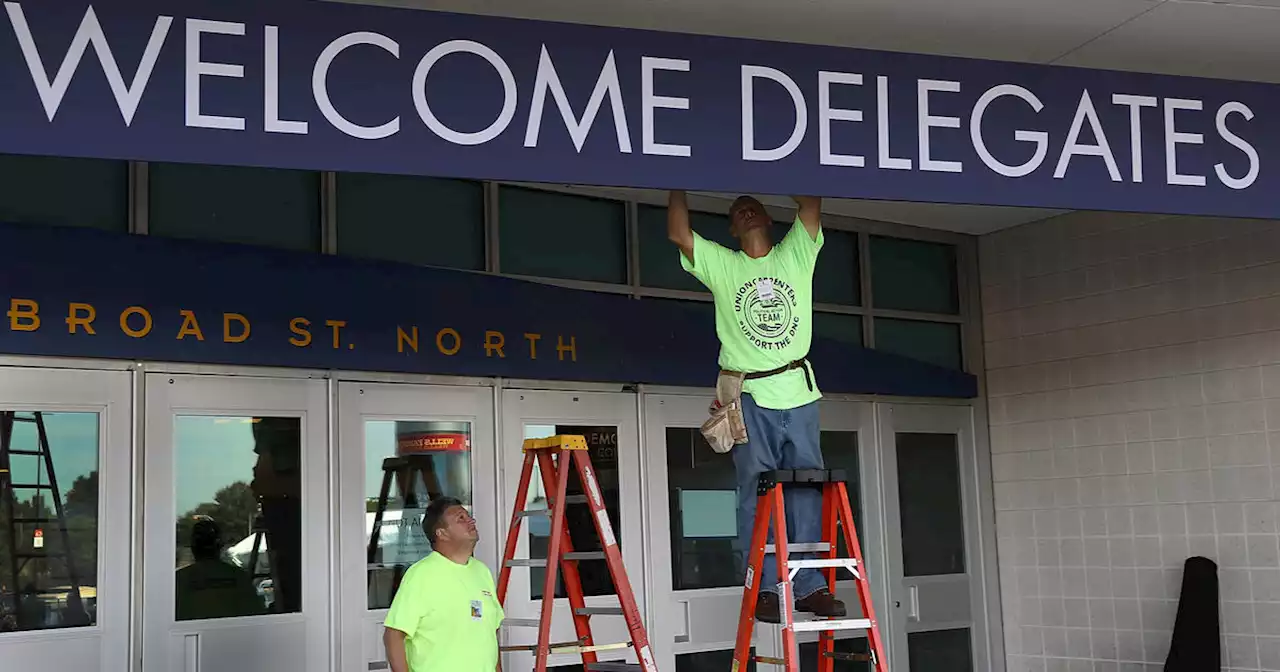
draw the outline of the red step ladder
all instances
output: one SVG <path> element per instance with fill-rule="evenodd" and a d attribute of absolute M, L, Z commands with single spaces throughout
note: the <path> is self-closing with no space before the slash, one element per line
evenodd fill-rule
<path fill-rule="evenodd" d="M 888 672 L 883 642 L 878 627 L 846 487 L 844 469 L 820 470 L 777 470 L 762 474 L 758 483 L 758 498 L 732 671 L 746 670 L 749 661 L 782 666 L 785 672 L 800 672 L 796 632 L 819 631 L 818 672 L 832 672 L 835 659 L 869 661 L 874 672 Z M 818 619 L 796 622 L 793 611 L 792 579 L 801 568 L 824 569 L 829 590 L 834 594 L 836 589 L 836 569 L 847 568 L 854 576 L 863 618 Z M 750 655 L 758 593 L 754 578 L 760 576 L 766 550 L 774 551 L 778 567 L 781 627 L 783 652 L 781 658 Z M 820 487 L 822 491 L 822 541 L 815 544 L 794 544 L 798 551 L 816 551 L 825 557 L 790 561 L 783 494 L 784 483 L 796 487 Z M 835 632 L 841 630 L 866 630 L 870 652 L 866 654 L 847 654 L 834 652 Z M 837 526 L 841 529 L 852 558 L 837 558 Z M 770 519 L 774 522 L 775 549 L 766 549 Z"/>
<path fill-rule="evenodd" d="M 505 618 L 503 625 L 518 627 L 536 627 L 538 631 L 537 645 L 502 647 L 504 651 L 535 651 L 535 672 L 546 672 L 549 654 L 580 653 L 585 672 L 657 672 L 652 652 L 592 465 L 589 458 L 585 436 L 562 435 L 541 439 L 524 440 L 524 461 L 507 538 L 497 589 L 499 602 L 504 605 L 512 567 L 546 567 L 540 615 L 537 619 Z M 603 559 L 607 564 L 622 607 L 586 607 L 577 561 Z M 589 505 L 603 551 L 574 553 L 565 520 L 566 503 L 585 503 Z M 546 560 L 513 558 L 519 539 L 522 518 L 550 513 L 551 518 L 549 547 Z M 549 642 L 558 568 L 562 572 L 577 636 L 577 641 L 557 643 Z M 622 615 L 627 625 L 632 641 L 613 644 L 594 644 L 589 619 L 595 615 Z M 536 460 L 549 498 L 549 509 L 524 509 Z M 633 648 L 639 664 L 597 661 L 597 651 Z M 575 497 L 565 496 L 571 466 L 575 467 L 585 494 Z"/>

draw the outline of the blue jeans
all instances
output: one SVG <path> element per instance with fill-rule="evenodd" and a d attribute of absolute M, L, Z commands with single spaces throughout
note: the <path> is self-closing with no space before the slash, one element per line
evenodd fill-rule
<path fill-rule="evenodd" d="M 781 469 L 823 469 L 824 465 L 820 444 L 818 402 L 787 410 L 759 408 L 749 394 L 742 394 L 743 413 L 748 435 L 748 443 L 735 446 L 731 452 L 735 465 L 738 495 L 738 555 L 741 566 L 746 567 L 756 511 L 758 478 L 764 472 Z M 785 518 L 790 543 L 812 543 L 821 541 L 821 490 L 813 487 L 784 486 Z M 806 568 L 797 572 L 792 589 L 794 599 L 799 600 L 827 587 L 825 579 L 818 570 Z M 761 591 L 776 593 L 778 579 L 775 555 L 767 554 L 764 560 L 758 583 Z M 812 557 L 810 553 L 788 553 L 790 559 Z M 768 536 L 769 543 L 773 543 L 774 527 L 770 524 Z"/>

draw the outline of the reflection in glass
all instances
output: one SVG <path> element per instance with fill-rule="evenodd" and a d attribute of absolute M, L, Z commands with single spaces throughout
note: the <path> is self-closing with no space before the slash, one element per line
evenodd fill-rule
<path fill-rule="evenodd" d="M 715 454 L 697 428 L 667 427 L 666 432 L 673 590 L 686 590 L 741 586 L 745 577 L 737 553 L 737 496 L 735 470 L 731 454 Z M 827 468 L 847 470 L 847 486 L 856 525 L 861 530 L 858 447 L 857 432 L 821 431 L 820 443 Z M 837 574 L 837 580 L 852 580 L 853 576 L 841 568 Z M 848 551 L 841 540 L 838 551 L 842 557 L 848 557 Z M 866 538 L 859 534 L 860 544 Z"/>
<path fill-rule="evenodd" d="M 955 434 L 897 433 L 896 448 L 904 572 L 909 577 L 965 573 L 965 541 L 963 525 L 963 501 L 961 495 L 957 443 Z"/>
<path fill-rule="evenodd" d="M 471 444 L 471 426 L 469 422 L 369 420 L 365 422 L 365 499 L 368 609 L 389 609 L 404 572 L 413 564 L 432 552 L 422 525 L 425 509 L 431 500 L 443 496 L 458 498 L 468 511 L 472 511 Z"/>
<path fill-rule="evenodd" d="M 620 526 L 620 496 L 618 466 L 618 431 L 616 426 L 529 425 L 524 426 L 524 439 L 545 438 L 558 435 L 583 435 L 588 443 L 588 453 L 620 549 L 622 544 Z M 602 548 L 589 505 L 584 502 L 569 501 L 565 508 L 565 519 L 569 532 L 569 539 L 575 552 L 601 551 Z M 576 562 L 585 596 L 616 594 L 605 560 L 583 560 Z M 549 545 L 550 515 L 536 515 L 527 518 L 530 558 L 546 559 Z M 525 509 L 544 509 L 548 507 L 546 488 L 536 468 L 531 479 Z M 535 566 L 530 573 L 530 598 L 542 598 L 546 569 Z M 576 469 L 571 468 L 566 491 L 568 497 L 584 494 Z M 556 597 L 567 597 L 563 586 L 562 573 L 557 574 Z"/>
<path fill-rule="evenodd" d="M 95 624 L 97 615 L 99 498 L 98 491 L 99 419 L 96 413 L 59 413 L 0 410 L 0 632 L 75 627 Z"/>
<path fill-rule="evenodd" d="M 175 588 L 175 619 L 182 620 L 236 617 L 301 611 L 301 419 L 296 417 L 247 417 L 177 416 L 174 425 L 174 492 L 178 509 Z"/>

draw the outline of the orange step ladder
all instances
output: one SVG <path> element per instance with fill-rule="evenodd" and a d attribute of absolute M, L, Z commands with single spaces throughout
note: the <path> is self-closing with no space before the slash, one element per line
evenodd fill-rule
<path fill-rule="evenodd" d="M 832 672 L 835 659 L 869 661 L 874 672 L 888 672 L 883 642 L 874 612 L 868 578 L 866 574 L 847 492 L 845 471 L 840 469 L 778 470 L 762 474 L 758 482 L 757 503 L 732 670 L 738 672 L 746 670 L 750 661 L 782 666 L 785 672 L 800 672 L 796 632 L 819 631 L 818 672 Z M 837 568 L 845 568 L 853 574 L 864 618 L 817 619 L 797 622 L 792 611 L 794 600 L 792 581 L 799 570 L 807 568 L 824 570 L 828 589 L 835 595 Z M 751 655 L 751 649 L 758 593 L 754 578 L 760 576 L 766 551 L 775 553 L 779 576 L 780 620 L 783 652 L 781 658 Z M 817 552 L 822 558 L 790 560 L 783 491 L 784 483 L 793 487 L 818 487 L 822 489 L 822 541 L 812 544 L 792 544 L 797 552 Z M 866 630 L 869 646 L 867 654 L 847 654 L 834 652 L 835 632 L 842 630 Z M 837 530 L 839 526 L 853 558 L 838 558 Z M 771 517 L 774 524 L 774 548 L 766 548 Z"/>
<path fill-rule="evenodd" d="M 591 462 L 585 436 L 560 435 L 542 439 L 530 439 L 523 442 L 524 459 L 497 587 L 499 603 L 504 605 L 512 567 L 546 567 L 540 615 L 537 619 L 505 618 L 503 625 L 518 627 L 536 627 L 538 631 L 537 645 L 503 647 L 504 651 L 533 651 L 535 658 L 534 672 L 546 672 L 549 654 L 580 653 L 585 672 L 657 672 L 649 642 Z M 577 564 L 581 560 L 605 560 L 622 607 L 586 607 Z M 565 520 L 566 503 L 584 503 L 589 505 L 603 551 L 574 553 Z M 551 515 L 549 547 L 546 559 L 514 559 L 523 519 L 532 515 Z M 577 641 L 557 643 L 549 642 L 558 568 L 562 573 L 577 636 Z M 620 615 L 626 620 L 631 642 L 596 645 L 591 632 L 590 618 L 597 615 Z M 550 500 L 548 509 L 524 509 L 535 461 Z M 639 664 L 598 661 L 597 651 L 633 648 Z M 570 467 L 575 467 L 585 495 L 566 497 Z"/>

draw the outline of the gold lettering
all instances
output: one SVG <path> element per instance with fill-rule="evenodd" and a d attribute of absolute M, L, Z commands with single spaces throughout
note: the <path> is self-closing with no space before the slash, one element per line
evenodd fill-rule
<path fill-rule="evenodd" d="M 344 321 L 332 320 L 326 320 L 325 324 L 332 328 L 333 335 L 332 346 L 335 349 L 340 348 L 340 329 L 348 324 Z"/>
<path fill-rule="evenodd" d="M 86 333 L 94 336 L 96 332 L 92 325 L 96 317 L 96 310 L 91 304 L 74 302 L 69 304 L 68 315 L 65 322 L 68 326 L 68 333 L 75 334 L 78 327 L 83 327 Z"/>
<path fill-rule="evenodd" d="M 10 321 L 10 330 L 15 331 L 35 331 L 39 329 L 41 322 L 38 312 L 38 303 L 32 300 L 11 298 L 10 308 L 7 314 Z"/>
<path fill-rule="evenodd" d="M 120 316 L 119 321 L 121 330 L 127 335 L 134 338 L 141 338 L 146 336 L 153 328 L 153 322 L 151 314 L 144 308 L 137 306 L 131 306 L 123 311 Z M 143 317 L 143 328 L 134 330 L 129 323 L 129 318 L 135 314 Z"/>
<path fill-rule="evenodd" d="M 194 336 L 197 340 L 203 342 L 204 338 L 203 334 L 197 319 L 193 311 L 187 310 L 180 310 L 180 315 L 184 318 L 176 338 L 177 340 L 181 340 L 190 335 Z"/>
<path fill-rule="evenodd" d="M 312 342 L 312 336 L 309 330 L 310 321 L 306 318 L 298 317 L 291 320 L 290 325 L 291 332 L 298 335 L 289 339 L 290 344 L 299 347 L 306 347 Z"/>
<path fill-rule="evenodd" d="M 242 314 L 234 313 L 224 313 L 223 318 L 223 341 L 227 343 L 238 343 L 246 341 L 250 335 L 251 329 L 250 322 Z M 242 330 L 240 334 L 234 336 L 231 332 L 231 322 L 238 322 L 241 326 Z"/>
<path fill-rule="evenodd" d="M 486 331 L 484 346 L 486 353 L 486 357 L 491 357 L 495 350 L 500 358 L 506 358 L 503 349 L 505 341 L 504 335 L 500 332 L 496 331 Z"/>
<path fill-rule="evenodd" d="M 411 335 L 406 333 L 401 327 L 397 326 L 397 351 L 402 354 L 405 350 L 406 343 L 414 353 L 418 352 L 419 342 L 419 332 L 416 326 L 411 327 Z"/>
<path fill-rule="evenodd" d="M 529 342 L 530 354 L 531 359 L 536 359 L 536 342 L 541 338 L 541 334 L 533 333 L 525 333 L 524 336 Z"/>
<path fill-rule="evenodd" d="M 461 339 L 459 333 L 455 330 L 451 328 L 444 328 L 439 330 L 436 336 L 436 344 L 438 349 L 442 354 L 449 355 L 454 355 L 460 350 L 461 344 Z M 450 348 L 445 348 L 444 341 L 446 335 L 453 339 L 453 346 Z"/>
<path fill-rule="evenodd" d="M 564 353 L 569 352 L 571 356 L 571 360 L 576 362 L 576 338 L 571 334 L 568 345 L 565 344 L 562 336 L 558 335 L 557 340 L 557 350 L 560 362 L 564 360 Z"/>

